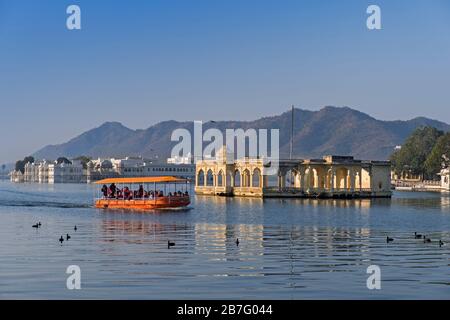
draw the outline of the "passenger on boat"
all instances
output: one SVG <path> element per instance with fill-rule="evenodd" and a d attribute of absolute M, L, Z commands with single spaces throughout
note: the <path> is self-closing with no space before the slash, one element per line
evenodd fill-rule
<path fill-rule="evenodd" d="M 130 200 L 132 199 L 132 195 L 131 192 L 128 187 L 125 187 L 123 193 L 124 199 L 126 200 Z"/>
<path fill-rule="evenodd" d="M 111 198 L 115 198 L 117 188 L 116 187 L 114 183 L 112 183 L 109 188 L 109 190 L 110 188 Z"/>
<path fill-rule="evenodd" d="M 188 191 L 185 191 L 184 196 L 189 196 Z"/>
<path fill-rule="evenodd" d="M 117 192 L 117 197 L 115 198 L 120 199 L 123 197 L 123 191 L 120 189 L 118 189 Z"/>
<path fill-rule="evenodd" d="M 142 185 L 140 185 L 139 188 L 138 193 L 138 197 L 141 198 L 144 196 L 144 189 Z"/>
<path fill-rule="evenodd" d="M 108 194 L 108 187 L 105 185 L 104 184 L 101 190 L 101 191 L 103 194 L 104 198 L 107 198 Z"/>

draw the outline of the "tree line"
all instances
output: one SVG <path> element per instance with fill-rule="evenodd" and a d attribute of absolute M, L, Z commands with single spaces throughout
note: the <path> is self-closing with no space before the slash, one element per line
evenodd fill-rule
<path fill-rule="evenodd" d="M 437 179 L 439 173 L 442 168 L 450 165 L 450 132 L 445 133 L 433 127 L 419 127 L 410 135 L 400 149 L 395 151 L 390 158 L 395 173 L 399 175 L 403 172 L 409 172 L 416 175 L 422 175 L 424 179 Z"/>

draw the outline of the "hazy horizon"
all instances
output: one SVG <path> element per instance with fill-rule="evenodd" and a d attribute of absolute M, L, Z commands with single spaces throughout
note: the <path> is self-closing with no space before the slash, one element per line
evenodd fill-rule
<path fill-rule="evenodd" d="M 324 106 L 348 106 L 380 120 L 408 120 L 421 116 L 450 123 L 448 80 L 450 72 L 450 4 L 447 0 L 419 1 L 380 1 L 350 0 L 343 3 L 332 1 L 223 1 L 197 1 L 193 3 L 177 0 L 170 3 L 161 0 L 126 2 L 58 1 L 0 0 L 0 106 L 2 113 L 0 164 L 13 162 L 49 144 L 60 144 L 107 121 L 117 121 L 130 128 L 145 128 L 165 120 L 189 121 L 194 120 L 251 120 L 288 111 L 291 105 L 316 112 Z M 382 12 L 382 30 L 370 31 L 366 28 L 366 7 L 371 4 L 380 5 Z M 81 7 L 82 29 L 73 31 L 66 30 L 66 7 L 74 3 Z"/>

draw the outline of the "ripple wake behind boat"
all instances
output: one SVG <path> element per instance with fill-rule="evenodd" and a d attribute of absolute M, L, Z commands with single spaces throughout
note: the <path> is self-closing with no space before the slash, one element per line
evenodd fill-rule
<path fill-rule="evenodd" d="M 6 200 L 8 201 L 4 201 L 0 202 L 0 206 L 5 207 L 38 207 L 61 208 L 90 208 L 90 205 L 86 204 L 74 203 L 59 202 L 41 201 L 31 201 L 17 200 L 19 201 L 11 200 Z"/>

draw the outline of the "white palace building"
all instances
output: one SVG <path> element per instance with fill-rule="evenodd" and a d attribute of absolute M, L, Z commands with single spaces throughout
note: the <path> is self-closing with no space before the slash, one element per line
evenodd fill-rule
<path fill-rule="evenodd" d="M 13 171 L 10 175 L 11 182 L 21 183 L 19 182 L 40 183 L 47 183 L 51 184 L 58 183 L 81 183 L 85 182 L 82 163 L 80 161 L 72 160 L 71 163 L 59 163 L 44 160 L 36 163 L 26 163 L 24 169 L 24 173 L 17 171 Z"/>
<path fill-rule="evenodd" d="M 117 159 L 113 158 L 92 160 L 83 166 L 82 162 L 78 160 L 71 160 L 70 163 L 59 163 L 45 160 L 33 163 L 27 163 L 24 169 L 24 173 L 17 171 L 10 172 L 10 181 L 18 183 L 47 183 L 51 184 L 58 183 L 90 183 L 104 178 L 123 177 L 152 176 L 174 176 L 192 179 L 195 177 L 195 166 L 187 160 L 181 161 L 172 159 L 168 159 L 168 163 L 160 162 L 156 162 L 138 157 L 127 157 L 123 159 Z"/>
<path fill-rule="evenodd" d="M 204 160 L 196 163 L 196 181 L 195 190 L 197 194 L 208 195 L 254 197 L 321 197 L 325 198 L 338 197 L 357 197 L 362 198 L 385 197 L 392 197 L 390 177 L 391 165 L 389 161 L 368 161 L 356 160 L 350 156 L 326 156 L 321 159 L 302 159 L 280 160 L 276 175 L 268 174 L 263 160 L 247 158 L 231 161 L 233 155 L 227 153 L 223 147 L 215 160 Z"/>
<path fill-rule="evenodd" d="M 175 162 L 173 159 L 169 158 L 166 163 L 162 162 L 156 162 L 152 160 L 148 160 L 138 157 L 127 157 L 124 159 L 117 159 L 113 158 L 109 159 L 100 159 L 88 161 L 86 172 L 86 182 L 88 183 L 106 178 L 125 177 L 136 177 L 159 176 L 174 176 L 184 178 L 193 179 L 195 176 L 195 166 L 191 163 L 187 161 L 181 162 Z"/>

